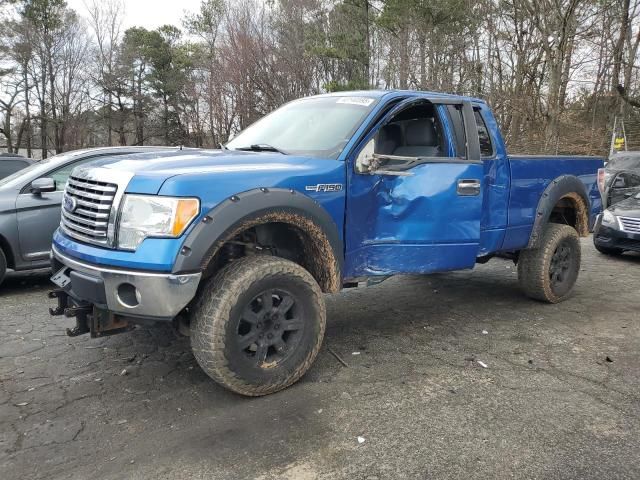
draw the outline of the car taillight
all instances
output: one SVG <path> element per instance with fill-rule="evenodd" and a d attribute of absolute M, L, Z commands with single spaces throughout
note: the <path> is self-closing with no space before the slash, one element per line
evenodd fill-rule
<path fill-rule="evenodd" d="M 598 174 L 597 178 L 598 188 L 602 196 L 604 195 L 605 187 L 605 181 L 606 177 L 605 170 L 604 168 L 600 168 L 599 170 L 598 168 Z"/>

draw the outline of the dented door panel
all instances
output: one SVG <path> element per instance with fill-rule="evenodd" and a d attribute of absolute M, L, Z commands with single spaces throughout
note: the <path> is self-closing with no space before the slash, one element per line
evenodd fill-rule
<path fill-rule="evenodd" d="M 432 157 L 407 169 L 404 176 L 355 173 L 353 166 L 360 150 L 354 152 L 347 165 L 348 185 L 346 233 L 346 256 L 345 275 L 351 277 L 405 273 L 423 273 L 470 268 L 474 266 L 479 248 L 483 198 L 484 165 L 480 160 L 477 139 L 472 137 L 467 144 L 467 158 L 453 157 Z M 445 126 L 444 134 L 449 154 L 454 151 L 452 134 L 442 113 L 443 109 L 437 108 L 438 113 Z M 402 103 L 377 125 L 361 145 L 365 143 L 403 107 Z M 469 103 L 463 105 L 465 130 L 476 127 L 471 124 L 473 112 Z"/>
<path fill-rule="evenodd" d="M 478 249 L 482 200 L 482 193 L 476 196 L 462 196 L 457 193 L 458 180 L 482 178 L 483 165 L 473 163 L 435 163 L 416 166 L 411 172 L 415 175 L 409 177 L 363 176 L 354 176 L 350 192 L 349 213 L 353 221 L 349 222 L 348 246 L 353 248 L 347 255 L 348 262 L 347 270 L 352 276 L 371 275 L 386 275 L 396 273 L 423 273 L 473 267 Z"/>

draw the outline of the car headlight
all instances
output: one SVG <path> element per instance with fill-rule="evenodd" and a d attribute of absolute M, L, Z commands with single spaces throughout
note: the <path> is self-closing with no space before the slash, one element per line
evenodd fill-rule
<path fill-rule="evenodd" d="M 118 248 L 135 251 L 145 238 L 150 237 L 176 238 L 180 236 L 197 216 L 200 208 L 200 204 L 198 198 L 189 198 L 167 197 L 148 195 L 134 195 L 126 194 L 123 200 L 118 227 Z"/>
<path fill-rule="evenodd" d="M 618 218 L 612 213 L 608 210 L 605 210 L 602 215 L 602 222 L 601 220 L 602 225 L 605 225 L 612 228 L 617 228 L 619 227 Z"/>

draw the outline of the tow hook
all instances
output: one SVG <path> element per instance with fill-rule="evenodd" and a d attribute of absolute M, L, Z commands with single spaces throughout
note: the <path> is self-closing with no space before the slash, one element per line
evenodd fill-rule
<path fill-rule="evenodd" d="M 49 307 L 49 312 L 51 316 L 59 316 L 64 314 L 64 312 L 68 305 L 68 295 L 63 289 L 59 289 L 48 292 L 48 297 L 52 299 L 58 299 L 58 306 L 53 308 Z"/>
<path fill-rule="evenodd" d="M 75 337 L 90 332 L 88 316 L 92 311 L 92 306 L 76 306 L 72 307 L 69 307 L 64 310 L 64 316 L 68 318 L 76 318 L 76 325 L 73 329 L 66 328 L 66 334 L 70 337 Z"/>
<path fill-rule="evenodd" d="M 49 308 L 50 315 L 55 316 L 59 316 L 63 315 L 68 318 L 76 317 L 76 325 L 73 329 L 66 328 L 66 334 L 72 338 L 90 332 L 87 316 L 92 312 L 92 306 L 70 306 L 69 300 L 69 296 L 62 288 L 48 292 L 48 297 L 57 299 L 58 305 L 53 308 Z"/>
<path fill-rule="evenodd" d="M 53 308 L 49 308 L 49 313 L 53 316 L 59 316 L 63 315 L 68 318 L 75 318 L 76 322 L 76 326 L 70 329 L 66 328 L 66 334 L 71 337 L 75 337 L 83 334 L 90 333 L 93 338 L 116 334 L 133 329 L 134 325 L 130 323 L 125 319 L 106 311 L 97 308 L 90 304 L 77 305 L 64 290 L 59 289 L 48 292 L 49 298 L 56 298 L 59 304 Z"/>

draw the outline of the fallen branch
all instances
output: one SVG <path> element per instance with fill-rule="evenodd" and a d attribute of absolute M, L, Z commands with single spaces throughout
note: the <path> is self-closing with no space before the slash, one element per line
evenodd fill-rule
<path fill-rule="evenodd" d="M 348 364 L 330 347 L 327 347 L 328 351 L 340 362 L 343 366 L 348 368 Z"/>
<path fill-rule="evenodd" d="M 638 108 L 640 108 L 640 99 L 629 97 L 624 86 L 620 85 L 619 84 L 616 88 L 616 89 L 618 93 L 624 101 L 633 107 Z"/>

